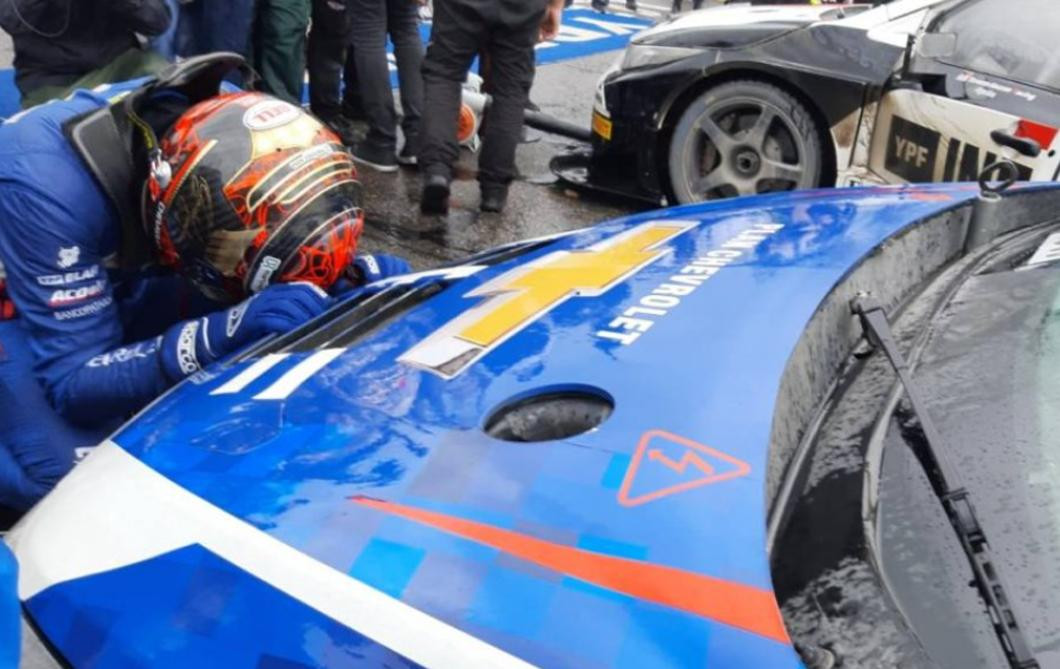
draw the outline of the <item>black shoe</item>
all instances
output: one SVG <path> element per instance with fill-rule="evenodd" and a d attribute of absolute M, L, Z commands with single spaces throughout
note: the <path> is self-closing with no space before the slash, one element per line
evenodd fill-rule
<path fill-rule="evenodd" d="M 398 168 L 398 163 L 393 150 L 380 148 L 367 142 L 363 142 L 350 147 L 350 153 L 354 161 L 374 169 L 381 172 L 395 172 Z"/>
<path fill-rule="evenodd" d="M 592 0 L 591 5 L 592 9 L 600 12 L 604 12 L 608 5 L 608 0 Z"/>
<path fill-rule="evenodd" d="M 480 210 L 484 212 L 495 213 L 499 213 L 503 211 L 505 207 L 508 194 L 508 186 L 490 185 L 481 187 L 481 193 Z"/>
<path fill-rule="evenodd" d="M 420 207 L 422 213 L 442 215 L 447 214 L 449 209 L 450 183 L 449 179 L 442 175 L 434 175 L 424 176 Z"/>
<path fill-rule="evenodd" d="M 681 12 L 682 6 L 682 2 L 675 1 L 672 5 L 671 9 L 671 13 L 674 14 Z"/>
<path fill-rule="evenodd" d="M 414 167 L 418 165 L 418 153 L 414 146 L 407 141 L 397 156 L 397 161 L 401 166 Z"/>
<path fill-rule="evenodd" d="M 636 0 L 627 0 L 626 4 L 626 8 L 632 11 L 637 12 L 638 8 Z"/>
<path fill-rule="evenodd" d="M 340 114 L 337 114 L 324 117 L 319 117 L 321 121 L 337 134 L 345 146 L 353 146 L 357 141 L 357 134 L 352 122 L 347 118 Z"/>

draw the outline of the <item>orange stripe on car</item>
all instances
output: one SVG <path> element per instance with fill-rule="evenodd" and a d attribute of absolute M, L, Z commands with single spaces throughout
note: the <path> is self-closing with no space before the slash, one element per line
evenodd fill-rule
<path fill-rule="evenodd" d="M 351 499 L 360 505 L 405 518 L 496 549 L 529 562 L 608 589 L 723 623 L 783 643 L 790 643 L 772 591 L 699 574 L 676 568 L 602 554 L 546 541 L 505 529 L 440 513 L 359 495 Z"/>

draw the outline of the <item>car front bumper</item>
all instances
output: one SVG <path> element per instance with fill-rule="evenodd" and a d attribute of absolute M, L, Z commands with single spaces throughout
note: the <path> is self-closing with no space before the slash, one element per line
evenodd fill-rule
<path fill-rule="evenodd" d="M 590 121 L 592 132 L 591 151 L 579 169 L 584 169 L 584 179 L 571 178 L 569 166 L 575 161 L 571 153 L 553 162 L 553 171 L 563 179 L 585 187 L 663 205 L 669 198 L 665 149 L 670 131 L 667 114 L 679 92 L 686 89 L 690 78 L 695 76 L 693 69 L 681 63 L 675 63 L 624 71 L 619 69 L 617 63 L 599 80 Z"/>

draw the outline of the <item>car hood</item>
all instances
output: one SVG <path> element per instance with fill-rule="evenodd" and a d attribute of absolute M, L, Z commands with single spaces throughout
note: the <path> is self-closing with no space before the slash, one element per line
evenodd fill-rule
<path fill-rule="evenodd" d="M 364 662 L 437 666 L 605 665 L 798 667 L 773 596 L 765 540 L 765 480 L 774 403 L 786 360 L 821 301 L 852 267 L 896 231 L 974 196 L 974 188 L 926 186 L 777 194 L 646 213 L 579 231 L 492 266 L 461 267 L 394 281 L 392 292 L 441 281 L 436 295 L 376 310 L 372 326 L 313 327 L 286 349 L 204 371 L 163 396 L 76 468 L 9 536 L 21 565 L 19 592 L 37 626 L 72 664 L 183 666 L 208 659 L 228 667 L 266 661 L 322 665 Z M 557 440 L 518 444 L 489 436 L 482 427 L 496 410 L 538 394 L 576 391 L 612 402 L 612 415 L 594 430 Z"/>
<path fill-rule="evenodd" d="M 817 22 L 842 17 L 841 11 L 835 7 L 807 5 L 779 5 L 773 6 L 725 5 L 682 14 L 668 21 L 662 22 L 635 37 L 633 43 L 690 47 L 736 47 L 767 39 Z"/>

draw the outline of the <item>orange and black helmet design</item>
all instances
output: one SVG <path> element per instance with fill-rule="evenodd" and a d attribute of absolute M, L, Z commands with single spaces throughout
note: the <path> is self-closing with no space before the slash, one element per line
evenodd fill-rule
<path fill-rule="evenodd" d="M 151 170 L 144 194 L 144 218 L 148 234 L 165 265 L 179 269 L 212 299 L 234 301 L 276 282 L 309 281 L 325 289 L 332 286 L 353 259 L 363 224 L 360 187 L 352 160 L 337 136 L 301 108 L 262 93 L 243 92 L 207 99 L 184 112 L 161 141 L 161 156 Z"/>

